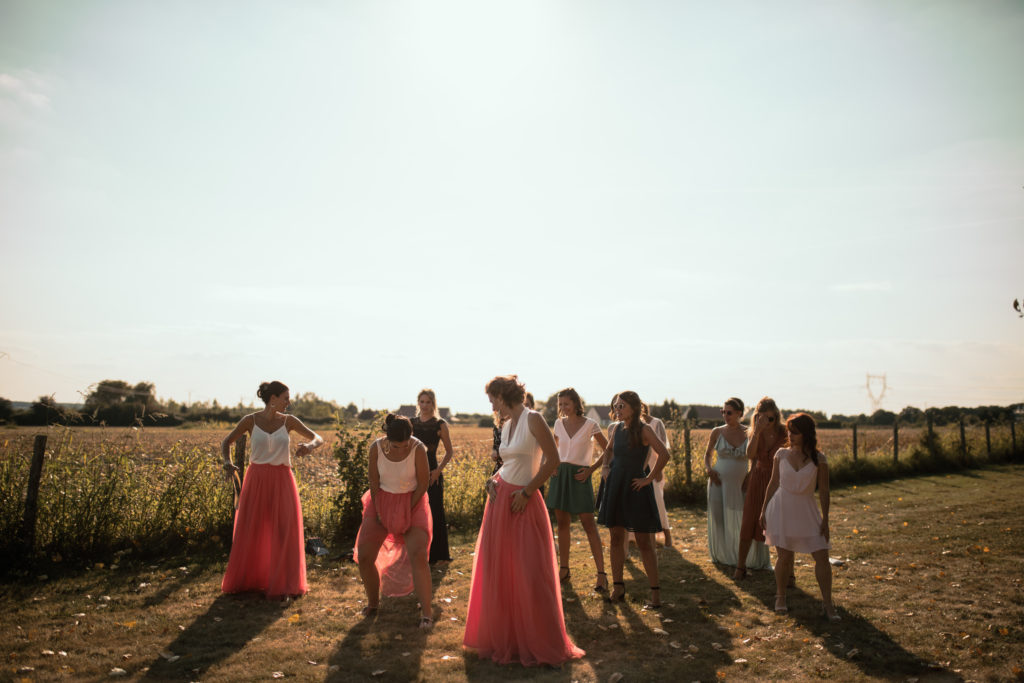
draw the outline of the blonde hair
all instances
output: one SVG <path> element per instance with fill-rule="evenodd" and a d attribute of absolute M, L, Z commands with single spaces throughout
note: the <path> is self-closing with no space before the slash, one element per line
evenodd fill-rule
<path fill-rule="evenodd" d="M 776 403 L 772 398 L 766 396 L 757 402 L 754 415 L 751 419 L 747 432 L 747 437 L 752 439 L 757 413 L 765 412 L 774 413 L 775 421 L 774 426 L 776 433 L 784 439 L 788 437 L 788 430 L 782 422 L 781 413 Z"/>
<path fill-rule="evenodd" d="M 434 410 L 434 417 L 439 417 L 439 411 L 437 405 L 435 392 L 432 389 L 424 388 L 417 394 L 416 415 L 417 419 L 421 417 L 421 413 L 419 405 L 419 399 L 425 395 L 429 398 Z"/>

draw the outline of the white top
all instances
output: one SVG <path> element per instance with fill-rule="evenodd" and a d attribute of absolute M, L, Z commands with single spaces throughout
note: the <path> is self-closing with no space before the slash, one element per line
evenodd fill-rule
<path fill-rule="evenodd" d="M 250 464 L 261 464 L 290 466 L 290 441 L 286 423 L 271 433 L 265 432 L 253 419 L 252 442 L 250 457 Z"/>
<path fill-rule="evenodd" d="M 666 426 L 661 419 L 651 416 L 648 424 L 668 450 L 669 446 Z M 654 449 L 649 447 L 646 464 L 648 468 L 653 469 L 658 459 L 658 454 Z"/>
<path fill-rule="evenodd" d="M 415 491 L 417 484 L 415 462 L 415 453 L 418 448 L 424 445 L 419 439 L 411 437 L 412 446 L 406 458 L 397 462 L 388 459 L 384 453 L 383 446 L 384 438 L 379 439 L 374 443 L 377 447 L 377 460 L 380 488 L 390 493 L 400 494 Z"/>
<path fill-rule="evenodd" d="M 499 454 L 502 459 L 503 464 L 498 473 L 505 482 L 517 486 L 525 486 L 534 478 L 539 470 L 541 459 L 541 450 L 539 444 L 530 430 L 528 423 L 530 414 L 537 414 L 534 410 L 524 409 L 515 425 L 515 432 L 511 433 L 512 419 L 507 420 L 502 427 L 502 436 Z"/>
<path fill-rule="evenodd" d="M 593 462 L 593 435 L 601 433 L 600 426 L 593 420 L 586 417 L 584 422 L 576 433 L 570 437 L 566 429 L 564 419 L 558 419 L 555 424 L 554 433 L 556 438 L 560 462 L 589 467 Z"/>

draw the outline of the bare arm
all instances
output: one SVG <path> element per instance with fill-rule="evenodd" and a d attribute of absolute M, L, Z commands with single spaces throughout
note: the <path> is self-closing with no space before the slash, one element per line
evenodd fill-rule
<path fill-rule="evenodd" d="M 591 467 L 584 471 L 585 475 L 586 475 L 581 481 L 591 477 L 593 473 L 603 466 L 603 464 L 607 456 L 608 440 L 600 429 L 593 434 L 593 439 L 601 448 L 601 454 L 593 464 Z"/>
<path fill-rule="evenodd" d="M 657 453 L 658 457 L 654 467 L 648 476 L 643 478 L 636 478 L 632 480 L 632 489 L 637 490 L 649 485 L 660 478 L 663 468 L 667 464 L 669 457 L 668 451 L 664 443 L 648 424 L 643 426 L 643 444 L 650 447 Z"/>
<path fill-rule="evenodd" d="M 716 485 L 721 485 L 721 480 L 716 470 L 712 469 L 711 456 L 714 450 L 714 446 L 717 442 L 717 438 L 720 428 L 716 427 L 711 432 L 704 456 L 704 460 L 705 470 L 709 480 Z"/>
<path fill-rule="evenodd" d="M 426 452 L 426 447 L 421 443 L 416 448 L 414 456 L 417 486 L 412 495 L 411 500 L 411 508 L 414 509 L 419 501 L 426 492 L 429 486 L 430 480 L 430 472 Z"/>
<path fill-rule="evenodd" d="M 542 452 L 542 462 L 536 475 L 522 490 L 515 493 L 512 499 L 512 512 L 518 512 L 525 508 L 528 498 L 544 484 L 559 466 L 560 461 L 552 433 L 539 413 L 530 412 L 528 416 L 528 427 L 541 448 Z"/>
<path fill-rule="evenodd" d="M 436 469 L 430 472 L 429 479 L 430 485 L 433 485 L 438 479 L 441 474 L 443 469 L 447 464 L 453 455 L 453 448 L 451 443 L 449 427 L 446 422 L 442 422 L 440 426 L 440 439 L 445 449 L 445 454 L 442 460 Z"/>
<path fill-rule="evenodd" d="M 223 462 L 223 466 L 226 476 L 230 479 L 231 473 L 238 468 L 233 465 L 230 456 L 230 446 L 241 437 L 245 433 L 251 432 L 254 424 L 254 419 L 253 415 L 247 415 L 240 421 L 228 436 L 224 438 L 221 445 Z"/>
<path fill-rule="evenodd" d="M 822 517 L 821 532 L 825 539 L 830 541 L 829 519 L 830 497 L 828 464 L 825 455 L 819 455 L 818 474 L 818 479 L 819 499 L 821 507 Z"/>
<path fill-rule="evenodd" d="M 304 438 L 309 440 L 305 443 L 300 443 L 296 451 L 296 456 L 300 457 L 308 454 L 324 443 L 322 437 L 308 428 L 296 417 L 292 415 L 286 415 L 285 422 L 287 431 L 294 431 Z"/>
<path fill-rule="evenodd" d="M 380 489 L 380 481 L 378 464 L 379 450 L 379 440 L 373 443 L 370 447 L 368 468 L 369 488 L 372 502 L 376 511 L 377 509 L 377 495 Z M 377 518 L 378 523 L 382 522 L 378 511 Z"/>
<path fill-rule="evenodd" d="M 781 448 L 774 457 L 771 477 L 766 492 L 759 521 L 763 529 L 766 527 L 765 521 L 766 521 L 765 513 L 767 505 L 770 500 L 779 487 L 779 476 L 780 458 L 786 456 Z"/>

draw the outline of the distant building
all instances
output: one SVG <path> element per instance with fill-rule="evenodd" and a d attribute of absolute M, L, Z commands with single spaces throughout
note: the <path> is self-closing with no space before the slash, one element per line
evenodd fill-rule
<path fill-rule="evenodd" d="M 407 417 L 411 419 L 415 417 L 417 413 L 417 406 L 413 405 L 402 405 L 394 414 Z M 440 417 L 447 422 L 451 422 L 451 412 L 449 407 L 442 407 L 438 409 Z"/>
<path fill-rule="evenodd" d="M 606 406 L 590 406 L 585 415 L 588 418 L 593 420 L 603 427 L 607 427 L 611 421 L 610 407 Z"/>

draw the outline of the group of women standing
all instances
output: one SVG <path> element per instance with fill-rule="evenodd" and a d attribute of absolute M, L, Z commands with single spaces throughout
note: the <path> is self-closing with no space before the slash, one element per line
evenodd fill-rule
<path fill-rule="evenodd" d="M 571 387 L 558 393 L 558 416 L 553 433 L 541 415 L 528 406 L 524 385 L 514 376 L 497 376 L 484 387 L 496 415 L 495 471 L 487 483 L 487 500 L 476 545 L 463 645 L 496 662 L 557 665 L 585 654 L 566 634 L 560 584 L 570 580 L 568 560 L 572 514 L 580 517 L 596 567 L 594 589 L 613 602 L 625 600 L 623 571 L 630 535 L 635 539 L 649 584 L 648 609 L 661 607 L 655 534 L 664 532 L 666 545 L 672 544 L 660 483 L 668 457 L 667 432 L 633 390 L 615 395 L 607 439 L 597 423 L 585 417 L 579 394 Z M 726 424 L 713 430 L 705 458 L 709 481 L 709 547 L 714 561 L 735 566 L 738 580 L 751 568 L 768 567 L 767 542 L 778 548 L 776 610 L 786 610 L 785 594 L 795 552 L 813 553 L 826 616 L 837 618 L 831 602 L 828 556 L 828 486 L 826 458 L 817 451 L 813 419 L 803 414 L 791 417 L 784 428 L 773 400 L 760 401 L 751 430 L 742 428 L 743 401 L 730 398 L 721 410 Z M 416 593 L 421 607 L 420 628 L 433 627 L 430 562 L 450 560 L 443 504 L 443 470 L 453 455 L 448 425 L 439 417 L 433 390 L 420 391 L 416 419 L 388 415 L 382 436 L 370 446 L 368 467 L 370 487 L 363 497 L 363 516 L 354 553 L 368 600 L 362 615 L 375 615 L 382 594 L 392 596 Z M 290 465 L 289 431 L 309 440 L 297 446 L 298 457 L 320 446 L 322 439 L 285 411 L 290 401 L 287 386 L 273 381 L 259 387 L 266 409 L 243 418 L 222 444 L 226 474 L 235 469 L 228 457 L 229 445 L 246 432 L 252 432 L 252 454 L 235 521 L 234 542 L 222 586 L 224 592 L 260 591 L 269 596 L 294 596 L 306 593 L 301 509 Z M 610 529 L 611 593 L 597 523 Z M 595 500 L 591 475 L 603 465 L 601 487 Z M 547 508 L 554 512 L 559 532 L 556 550 Z M 821 493 L 822 515 L 811 497 L 816 487 Z M 445 448 L 443 459 L 437 460 L 439 444 Z M 602 451 L 595 461 L 595 443 Z"/>

